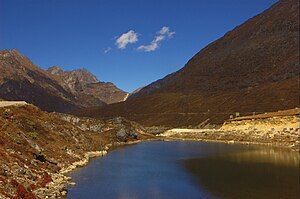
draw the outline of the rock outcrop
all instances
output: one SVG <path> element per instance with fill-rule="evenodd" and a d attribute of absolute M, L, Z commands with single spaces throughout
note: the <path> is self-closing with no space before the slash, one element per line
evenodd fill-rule
<path fill-rule="evenodd" d="M 88 96 L 92 96 L 97 99 L 106 103 L 109 104 L 115 103 L 123 101 L 127 95 L 127 93 L 116 87 L 113 83 L 107 82 L 101 82 L 92 74 L 86 69 L 81 69 L 69 71 L 64 71 L 60 66 L 55 66 L 48 69 L 47 71 L 54 75 L 62 78 L 64 86 L 69 88 L 72 93 L 77 96 L 83 93 Z"/>

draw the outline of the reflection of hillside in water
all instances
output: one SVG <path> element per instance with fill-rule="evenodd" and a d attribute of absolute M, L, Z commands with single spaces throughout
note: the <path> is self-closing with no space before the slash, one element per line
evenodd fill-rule
<path fill-rule="evenodd" d="M 231 199 L 252 199 L 256 198 L 269 199 L 279 198 L 284 199 L 290 199 L 299 198 L 299 154 L 286 149 L 282 149 L 267 147 L 257 147 L 247 150 L 240 150 L 235 152 L 200 158 L 188 159 L 183 162 L 186 169 L 194 178 L 198 183 L 201 188 L 204 188 L 213 195 L 218 198 Z"/>
<path fill-rule="evenodd" d="M 294 167 L 299 167 L 299 153 L 297 152 L 291 152 L 290 150 L 274 148 L 260 148 L 257 150 L 252 150 L 239 153 L 235 153 L 227 155 L 226 154 L 226 158 L 236 162 L 243 163 L 241 162 L 253 163 L 257 164 L 258 163 L 269 163 L 283 166 Z"/>

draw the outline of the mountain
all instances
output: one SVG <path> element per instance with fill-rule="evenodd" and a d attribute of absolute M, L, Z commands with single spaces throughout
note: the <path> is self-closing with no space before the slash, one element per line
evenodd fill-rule
<path fill-rule="evenodd" d="M 101 82 L 92 74 L 86 69 L 81 69 L 69 71 L 64 71 L 60 66 L 54 66 L 46 70 L 50 73 L 59 77 L 63 79 L 63 84 L 69 88 L 73 93 L 82 93 L 86 95 L 91 95 L 96 98 L 108 104 L 124 101 L 127 97 L 127 93 L 116 87 L 113 83 L 109 82 Z"/>
<path fill-rule="evenodd" d="M 221 38 L 211 43 L 191 58 L 183 68 L 145 87 L 133 94 L 124 102 L 102 107 L 77 112 L 78 115 L 101 117 L 124 116 L 148 126 L 156 125 L 181 126 L 196 125 L 205 121 L 214 124 L 220 124 L 232 114 L 250 115 L 254 112 L 259 113 L 275 111 L 292 108 L 299 107 L 299 3 L 295 0 L 281 0 L 262 13 L 252 18 L 228 32 Z"/>
<path fill-rule="evenodd" d="M 76 110 L 84 107 L 101 106 L 105 105 L 104 100 L 108 102 L 114 102 L 119 101 L 128 95 L 114 86 L 113 84 L 100 82 L 90 73 L 85 69 L 66 72 L 57 67 L 53 68 L 49 72 L 42 69 L 35 65 L 26 57 L 16 50 L 13 50 L 4 50 L 0 51 L 0 98 L 7 100 L 24 100 L 37 106 L 44 110 L 48 111 L 67 112 Z M 84 88 L 87 87 L 86 91 L 82 93 L 82 88 Z"/>
<path fill-rule="evenodd" d="M 51 111 L 60 111 L 64 112 L 78 109 L 80 106 L 75 103 L 76 99 L 74 95 L 73 95 L 60 85 L 58 79 L 52 78 L 47 72 L 36 66 L 27 58 L 21 54 L 16 50 L 4 50 L 0 52 L 0 98 L 8 100 L 25 100 L 30 103 L 34 104 L 40 107 L 44 110 Z"/>

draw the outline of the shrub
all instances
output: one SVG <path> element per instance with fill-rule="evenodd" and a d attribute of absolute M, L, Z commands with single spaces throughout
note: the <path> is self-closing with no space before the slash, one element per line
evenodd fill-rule
<path fill-rule="evenodd" d="M 28 119 L 26 121 L 26 125 L 30 128 L 34 130 L 35 128 L 36 130 L 36 123 Z"/>
<path fill-rule="evenodd" d="M 37 139 L 37 135 L 38 137 L 37 132 L 33 131 L 30 131 L 26 133 L 29 137 L 33 139 Z"/>

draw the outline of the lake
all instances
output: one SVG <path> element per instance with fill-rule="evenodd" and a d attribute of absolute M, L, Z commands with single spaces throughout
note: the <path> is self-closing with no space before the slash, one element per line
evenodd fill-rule
<path fill-rule="evenodd" d="M 103 157 L 91 160 L 87 166 L 73 171 L 69 174 L 78 185 L 69 187 L 68 199 L 97 199 L 101 198 L 118 199 L 134 199 L 138 198 L 145 199 L 151 198 L 166 199 L 175 199 L 179 198 L 192 199 L 206 198 L 210 199 L 219 198 L 250 198 L 284 198 L 299 199 L 299 157 L 298 153 L 283 149 L 269 147 L 265 147 L 219 143 L 211 143 L 192 141 L 175 141 L 171 142 L 155 141 L 125 146 L 112 151 L 107 155 Z"/>

